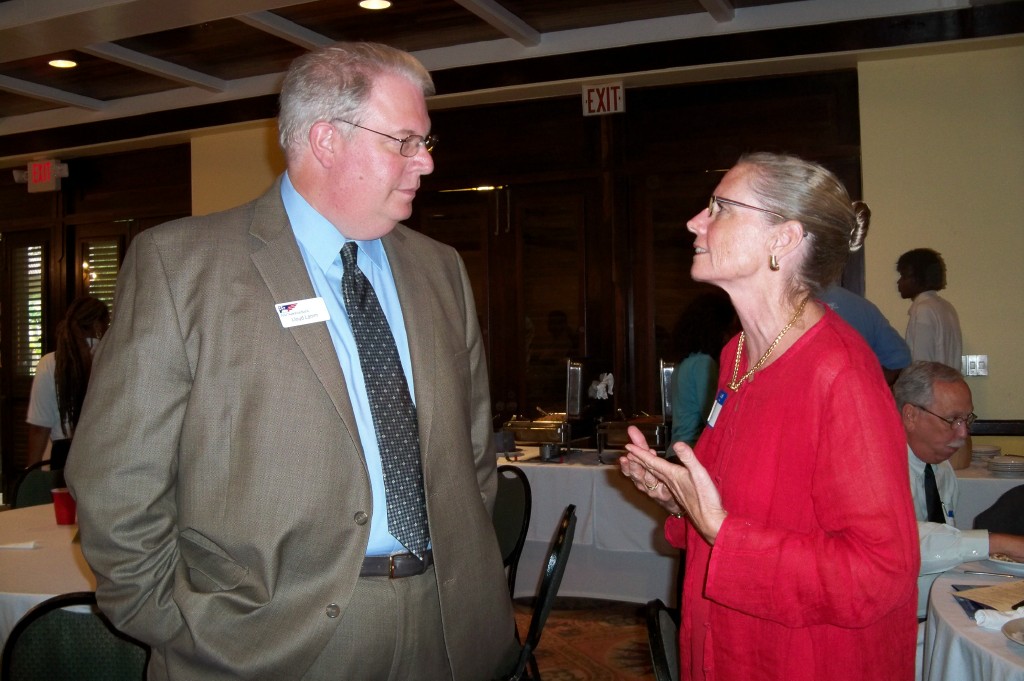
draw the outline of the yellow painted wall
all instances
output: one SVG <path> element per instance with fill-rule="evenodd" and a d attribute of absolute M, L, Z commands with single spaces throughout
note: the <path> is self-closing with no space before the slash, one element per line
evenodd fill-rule
<path fill-rule="evenodd" d="M 975 412 L 983 419 L 1024 419 L 1024 230 L 1024 47 L 1019 46 L 926 57 L 915 57 L 862 63 L 859 68 L 860 104 L 864 197 L 874 212 L 866 247 L 866 292 L 899 331 L 905 331 L 908 302 L 900 299 L 895 287 L 895 263 L 900 254 L 915 247 L 931 247 L 943 254 L 947 267 L 947 288 L 941 294 L 954 304 L 961 320 L 965 354 L 988 354 L 990 376 L 967 378 L 974 396 Z"/>
<path fill-rule="evenodd" d="M 1024 252 L 1024 86 L 1024 46 L 922 57 L 890 58 L 859 65 L 864 197 L 874 212 L 866 248 L 867 293 L 900 332 L 905 329 L 908 301 L 901 300 L 895 288 L 895 260 L 910 248 L 930 247 L 942 252 L 948 266 L 948 288 L 942 293 L 957 307 L 964 333 L 964 353 L 989 355 L 990 376 L 967 378 L 974 393 L 975 411 L 984 419 L 1018 419 L 1024 417 Z M 261 194 L 284 168 L 273 120 L 196 136 L 192 143 L 194 214 L 203 214 L 237 205 Z"/>
<path fill-rule="evenodd" d="M 192 185 L 193 215 L 202 215 L 239 205 L 260 196 L 285 168 L 284 158 L 276 140 L 276 122 L 271 120 L 197 133 L 191 141 Z"/>

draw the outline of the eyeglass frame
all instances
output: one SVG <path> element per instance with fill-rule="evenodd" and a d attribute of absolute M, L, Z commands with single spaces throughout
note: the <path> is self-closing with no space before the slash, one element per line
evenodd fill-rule
<path fill-rule="evenodd" d="M 974 411 L 963 417 L 948 419 L 939 415 L 923 406 L 915 403 L 910 403 L 911 405 L 928 413 L 934 416 L 947 424 L 951 430 L 956 430 L 958 423 L 964 425 L 969 430 L 978 418 Z"/>
<path fill-rule="evenodd" d="M 429 134 L 425 136 L 416 134 L 409 135 L 405 138 L 398 138 L 390 135 L 341 118 L 333 118 L 331 122 L 339 121 L 353 126 L 382 136 L 396 142 L 400 143 L 400 155 L 406 158 L 414 158 L 418 153 L 422 146 L 429 154 L 436 147 L 438 140 L 437 135 Z M 404 153 L 407 144 L 416 138 L 420 138 L 416 145 L 416 150 L 411 154 Z"/>
<path fill-rule="evenodd" d="M 716 203 L 730 205 L 749 209 L 776 217 L 784 221 L 790 219 L 783 215 L 773 211 L 756 206 L 751 205 L 725 198 L 712 194 L 709 200 L 707 209 L 709 218 L 714 217 L 713 207 Z"/>

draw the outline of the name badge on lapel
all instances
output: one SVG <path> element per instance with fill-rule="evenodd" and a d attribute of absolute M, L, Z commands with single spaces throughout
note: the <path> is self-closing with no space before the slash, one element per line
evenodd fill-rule
<path fill-rule="evenodd" d="M 325 322 L 331 319 L 323 298 L 317 297 L 304 300 L 275 304 L 275 309 L 284 328 L 319 322 Z"/>

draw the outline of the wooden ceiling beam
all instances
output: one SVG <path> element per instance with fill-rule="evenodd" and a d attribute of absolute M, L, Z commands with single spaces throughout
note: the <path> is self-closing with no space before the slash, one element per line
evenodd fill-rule
<path fill-rule="evenodd" d="M 228 83 L 221 79 L 154 57 L 111 43 L 100 43 L 78 49 L 83 52 L 99 58 L 114 62 L 127 67 L 189 86 L 193 86 L 213 92 L 223 92 L 228 89 Z"/>
<path fill-rule="evenodd" d="M 308 50 L 312 50 L 329 45 L 336 42 L 329 37 L 295 23 L 269 11 L 262 11 L 239 15 L 235 19 L 251 27 L 297 45 Z"/>
<path fill-rule="evenodd" d="M 95 111 L 100 111 L 107 108 L 108 104 L 100 100 L 79 95 L 55 88 L 5 76 L 0 74 L 0 89 L 19 95 L 56 104 Z"/>
<path fill-rule="evenodd" d="M 701 5 L 717 22 L 722 23 L 730 21 L 735 18 L 735 9 L 730 0 L 698 0 Z"/>
<path fill-rule="evenodd" d="M 528 47 L 539 45 L 541 41 L 541 34 L 516 15 L 503 6 L 493 0 L 454 0 L 460 5 L 480 18 L 507 36 Z"/>

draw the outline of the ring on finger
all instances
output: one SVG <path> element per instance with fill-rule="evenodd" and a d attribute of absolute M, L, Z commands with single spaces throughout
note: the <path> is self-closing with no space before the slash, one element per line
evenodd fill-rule
<path fill-rule="evenodd" d="M 653 486 L 648 484 L 644 480 L 644 486 L 645 486 L 647 490 L 652 491 L 656 490 L 660 485 L 661 483 L 660 481 L 656 481 L 656 482 Z"/>

